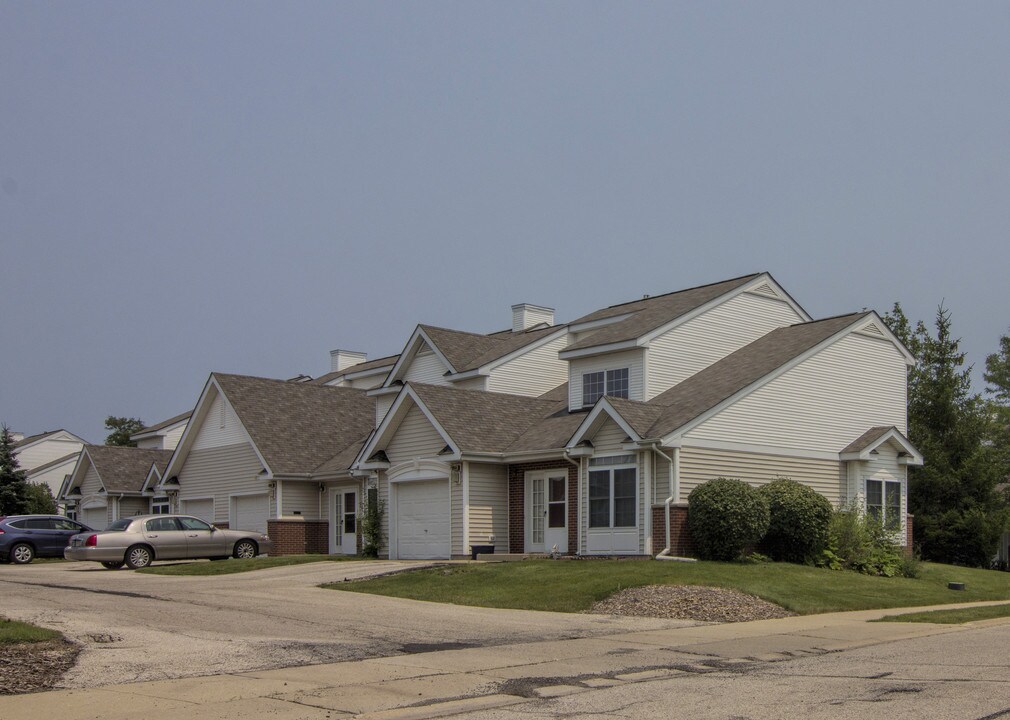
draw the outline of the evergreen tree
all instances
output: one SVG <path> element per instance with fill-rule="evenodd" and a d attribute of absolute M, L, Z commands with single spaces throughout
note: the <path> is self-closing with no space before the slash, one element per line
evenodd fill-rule
<path fill-rule="evenodd" d="M 996 425 L 996 444 L 1002 455 L 1006 466 L 1010 469 L 1010 335 L 1005 335 L 1000 338 L 1000 351 L 989 355 L 986 360 L 986 370 L 984 378 L 988 384 L 986 392 L 993 396 L 993 414 Z"/>
<path fill-rule="evenodd" d="M 935 336 L 920 320 L 913 330 L 898 303 L 883 319 L 918 358 L 918 364 L 909 371 L 908 394 L 909 438 L 924 455 L 925 466 L 909 470 L 909 510 L 915 517 L 913 534 L 923 556 L 936 561 L 979 566 L 987 566 L 995 554 L 1000 537 L 1007 522 L 1006 501 L 996 488 L 1005 475 L 1005 461 L 993 441 L 995 428 L 990 406 L 977 394 L 970 392 L 970 367 L 964 367 L 965 355 L 960 349 L 960 340 L 953 337 L 950 311 L 941 304 L 935 317 Z"/>
<path fill-rule="evenodd" d="M 136 443 L 130 440 L 130 436 L 142 430 L 145 426 L 142 420 L 135 418 L 108 416 L 105 422 L 105 428 L 111 431 L 105 440 L 105 444 L 111 446 L 121 446 L 136 447 Z"/>
<path fill-rule="evenodd" d="M 14 442 L 8 428 L 5 424 L 0 429 L 0 516 L 22 514 L 28 510 L 28 489 L 24 471 L 20 470 L 17 458 L 14 454 Z"/>

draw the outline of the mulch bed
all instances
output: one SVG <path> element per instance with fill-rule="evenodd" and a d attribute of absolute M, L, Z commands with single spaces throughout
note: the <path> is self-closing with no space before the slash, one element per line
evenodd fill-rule
<path fill-rule="evenodd" d="M 64 674 L 74 665 L 81 650 L 79 646 L 62 639 L 42 642 L 0 645 L 0 695 L 10 695 L 34 692 L 54 688 L 62 679 Z"/>
<path fill-rule="evenodd" d="M 668 585 L 648 585 L 620 591 L 593 605 L 587 612 L 599 614 L 608 614 L 724 623 L 788 617 L 796 614 L 779 606 L 756 597 L 734 590 L 712 587 Z"/>

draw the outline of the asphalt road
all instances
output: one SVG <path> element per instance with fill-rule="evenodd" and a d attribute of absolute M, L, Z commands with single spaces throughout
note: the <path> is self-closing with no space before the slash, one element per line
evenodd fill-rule
<path fill-rule="evenodd" d="M 620 632 L 692 625 L 688 622 L 602 616 L 485 609 L 420 602 L 320 589 L 317 585 L 420 565 L 425 563 L 352 561 L 320 563 L 214 577 L 174 577 L 105 570 L 93 563 L 39 563 L 26 566 L 0 565 L 0 615 L 56 629 L 85 648 L 76 666 L 65 679 L 64 687 L 92 687 L 138 681 L 187 677 L 381 657 L 444 649 L 599 636 Z"/>

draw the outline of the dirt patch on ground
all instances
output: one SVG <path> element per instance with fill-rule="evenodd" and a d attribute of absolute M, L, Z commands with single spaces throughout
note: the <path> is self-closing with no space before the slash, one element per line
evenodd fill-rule
<path fill-rule="evenodd" d="M 788 617 L 796 614 L 779 606 L 756 597 L 735 590 L 698 586 L 650 585 L 622 590 L 595 604 L 589 609 L 589 613 L 690 620 L 724 623 Z"/>
<path fill-rule="evenodd" d="M 0 645 L 0 695 L 12 695 L 46 690 L 57 686 L 65 674 L 75 663 L 81 647 L 62 639 L 43 642 Z"/>

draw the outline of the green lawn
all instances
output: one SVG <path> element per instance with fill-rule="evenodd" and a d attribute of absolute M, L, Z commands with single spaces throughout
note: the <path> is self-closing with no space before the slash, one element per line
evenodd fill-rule
<path fill-rule="evenodd" d="M 56 631 L 17 621 L 0 618 L 0 645 L 30 642 L 41 642 L 56 639 L 62 637 L 60 633 Z"/>
<path fill-rule="evenodd" d="M 270 568 L 318 562 L 330 562 L 360 559 L 353 556 L 339 556 L 319 554 L 309 554 L 307 555 L 297 555 L 262 557 L 247 559 L 231 559 L 213 562 L 203 561 L 153 566 L 135 571 L 137 572 L 164 575 L 191 576 L 202 576 L 240 573 Z"/>
<path fill-rule="evenodd" d="M 587 610 L 594 602 L 624 588 L 654 584 L 701 585 L 735 589 L 761 597 L 800 614 L 989 600 L 1010 599 L 1010 574 L 1000 572 L 924 563 L 919 579 L 872 577 L 858 574 L 783 563 L 742 564 L 709 562 L 683 563 L 651 560 L 631 561 L 588 560 L 584 561 L 529 560 L 518 562 L 445 566 L 348 583 L 327 585 L 333 589 L 475 606 L 574 612 Z M 967 591 L 950 591 L 946 586 L 949 581 L 967 582 Z"/>
<path fill-rule="evenodd" d="M 997 618 L 1010 617 L 1010 604 L 969 608 L 929 611 L 887 616 L 876 622 L 913 622 L 947 624 L 961 624 L 969 622 L 993 619 Z"/>

